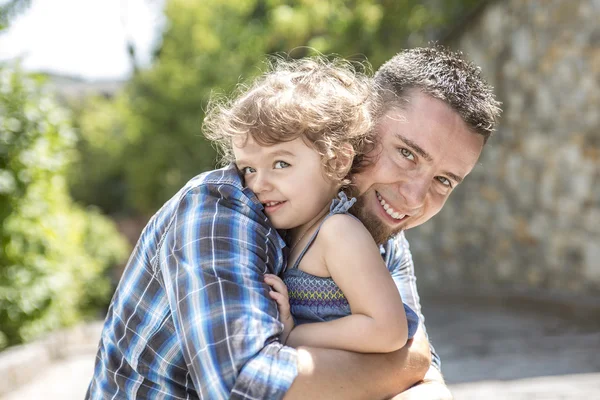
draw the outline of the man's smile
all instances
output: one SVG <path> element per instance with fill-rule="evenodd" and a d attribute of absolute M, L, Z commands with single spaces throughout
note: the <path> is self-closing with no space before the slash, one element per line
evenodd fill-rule
<path fill-rule="evenodd" d="M 401 213 L 393 208 L 381 195 L 379 192 L 375 191 L 376 196 L 384 212 L 396 222 L 400 222 L 409 217 L 409 216 L 410 215 Z"/>

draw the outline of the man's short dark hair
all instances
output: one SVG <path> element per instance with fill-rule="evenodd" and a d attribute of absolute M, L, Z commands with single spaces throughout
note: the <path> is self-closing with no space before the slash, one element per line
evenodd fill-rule
<path fill-rule="evenodd" d="M 501 111 L 500 104 L 496 99 L 492 87 L 482 78 L 480 68 L 471 62 L 464 59 L 461 52 L 453 52 L 441 46 L 425 48 L 417 48 L 405 50 L 399 53 L 379 68 L 374 78 L 383 101 L 384 113 L 394 106 L 403 108 L 411 93 L 417 91 L 426 94 L 443 101 L 456 111 L 474 132 L 483 135 L 485 142 L 495 129 Z"/>

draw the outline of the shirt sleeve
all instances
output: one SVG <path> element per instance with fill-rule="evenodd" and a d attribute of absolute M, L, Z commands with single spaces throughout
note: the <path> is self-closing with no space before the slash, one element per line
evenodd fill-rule
<path fill-rule="evenodd" d="M 282 345 L 278 339 L 284 327 L 279 321 L 276 304 L 268 295 L 268 288 L 263 279 L 264 273 L 273 270 L 279 245 L 275 230 L 267 224 L 266 217 L 255 209 L 242 191 L 234 186 L 225 184 L 217 186 L 202 186 L 191 190 L 181 199 L 178 209 L 162 243 L 159 262 L 176 331 L 179 337 L 189 373 L 200 398 L 211 399 L 282 398 L 297 375 L 297 350 Z"/>
<path fill-rule="evenodd" d="M 414 265 L 408 242 L 403 231 L 394 238 L 390 240 L 385 247 L 386 253 L 386 263 L 399 290 L 404 303 L 410 307 L 419 317 L 419 321 L 426 336 L 427 332 L 424 323 L 425 320 L 421 310 L 420 300 L 417 289 L 416 278 L 414 271 Z M 441 361 L 429 339 L 432 358 L 432 365 L 441 371 Z"/>

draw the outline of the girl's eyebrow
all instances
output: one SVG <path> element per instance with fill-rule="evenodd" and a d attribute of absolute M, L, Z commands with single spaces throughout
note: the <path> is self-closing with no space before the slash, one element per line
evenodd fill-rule
<path fill-rule="evenodd" d="M 295 154 L 289 151 L 283 149 L 279 149 L 272 152 L 268 153 L 268 156 L 273 157 L 282 156 L 286 156 L 295 158 Z M 240 158 L 235 160 L 235 164 L 239 167 L 241 165 L 246 165 L 250 164 L 249 162 L 242 158 Z"/>
<path fill-rule="evenodd" d="M 295 154 L 289 151 L 281 149 L 279 149 L 269 154 L 272 156 L 284 156 L 295 157 Z"/>

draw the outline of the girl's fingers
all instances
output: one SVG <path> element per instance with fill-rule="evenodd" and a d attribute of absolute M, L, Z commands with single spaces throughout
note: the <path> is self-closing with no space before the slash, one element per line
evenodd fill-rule
<path fill-rule="evenodd" d="M 288 299 L 286 297 L 279 293 L 274 291 L 270 291 L 269 294 L 277 303 L 280 309 L 280 312 L 286 312 L 288 311 L 290 307 Z"/>
<path fill-rule="evenodd" d="M 265 274 L 264 277 L 266 282 L 267 280 L 270 281 L 281 282 L 283 285 L 283 283 L 282 279 L 278 276 L 273 274 Z"/>
<path fill-rule="evenodd" d="M 279 277 L 273 275 L 267 274 L 269 275 L 265 275 L 265 282 L 270 286 L 277 292 L 280 293 L 285 296 L 288 297 L 288 293 L 287 288 L 285 284 Z"/>

